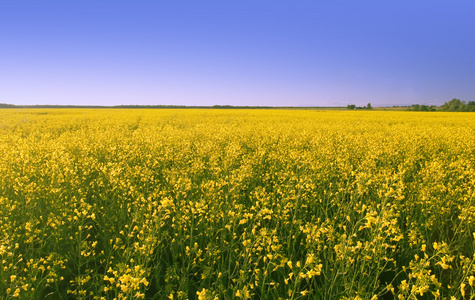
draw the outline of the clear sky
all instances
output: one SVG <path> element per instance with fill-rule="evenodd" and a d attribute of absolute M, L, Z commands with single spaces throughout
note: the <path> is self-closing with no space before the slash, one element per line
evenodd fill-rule
<path fill-rule="evenodd" d="M 344 106 L 348 104 L 382 106 L 421 104 L 441 104 L 453 98 L 475 102 L 475 4 L 473 0 L 387 1 L 247 0 L 0 0 L 0 103 L 21 104 L 138 105 L 246 105 L 281 106 Z"/>

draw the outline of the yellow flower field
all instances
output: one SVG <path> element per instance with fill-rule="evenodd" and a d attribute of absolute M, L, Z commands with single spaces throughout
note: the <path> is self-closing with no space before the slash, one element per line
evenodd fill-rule
<path fill-rule="evenodd" d="M 475 115 L 470 113 L 294 110 L 142 109 L 1 109 L 0 115 L 0 299 L 374 299 L 475 299 Z"/>

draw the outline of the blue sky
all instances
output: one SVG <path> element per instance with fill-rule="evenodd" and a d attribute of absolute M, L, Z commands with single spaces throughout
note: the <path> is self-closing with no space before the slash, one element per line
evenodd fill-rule
<path fill-rule="evenodd" d="M 252 105 L 275 106 L 345 106 L 349 104 L 383 106 L 421 104 L 441 104 L 453 98 L 475 102 L 475 1 L 404 1 L 228 0 L 139 0 L 55 0 L 0 0 L 0 103 L 25 104 L 136 105 Z"/>

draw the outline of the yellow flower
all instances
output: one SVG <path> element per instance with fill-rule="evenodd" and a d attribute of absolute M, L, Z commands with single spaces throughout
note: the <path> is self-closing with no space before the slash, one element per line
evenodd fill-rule
<path fill-rule="evenodd" d="M 408 289 L 409 285 L 408 285 L 406 280 L 402 280 L 401 282 L 401 286 L 400 287 L 402 291 L 404 291 Z"/>
<path fill-rule="evenodd" d="M 460 288 L 461 293 L 462 297 L 465 297 L 465 288 L 466 284 L 465 283 L 461 283 Z"/>
<path fill-rule="evenodd" d="M 201 291 L 202 292 L 198 291 L 196 293 L 198 297 L 198 300 L 204 300 L 208 299 L 206 297 L 207 291 L 204 287 Z"/>

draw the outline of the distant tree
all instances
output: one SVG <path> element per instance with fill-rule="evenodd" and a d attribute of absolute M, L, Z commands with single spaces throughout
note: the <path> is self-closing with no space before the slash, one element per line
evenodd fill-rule
<path fill-rule="evenodd" d="M 357 106 L 353 104 L 349 105 L 347 105 L 347 109 L 352 110 L 360 110 L 373 109 L 373 108 L 369 102 L 367 106 L 362 106 L 364 107 Z"/>
<path fill-rule="evenodd" d="M 455 98 L 445 103 L 441 106 L 441 109 L 445 111 L 451 111 L 470 112 L 475 112 L 475 101 L 468 101 L 468 103 Z"/>
<path fill-rule="evenodd" d="M 448 102 L 444 103 L 441 108 L 446 111 L 461 111 L 465 105 L 465 102 L 459 99 L 454 98 Z"/>
<path fill-rule="evenodd" d="M 471 112 L 475 112 L 475 101 L 469 101 L 466 106 L 467 110 L 466 108 L 466 111 Z"/>
<path fill-rule="evenodd" d="M 423 105 L 415 104 L 408 108 L 409 111 L 436 111 L 436 107 L 432 105 L 432 106 Z"/>
<path fill-rule="evenodd" d="M 11 108 L 15 107 L 15 105 L 3 103 L 0 103 L 0 108 Z"/>
<path fill-rule="evenodd" d="M 420 105 L 419 104 L 415 104 L 410 108 L 408 109 L 414 111 L 419 111 L 420 109 Z"/>

